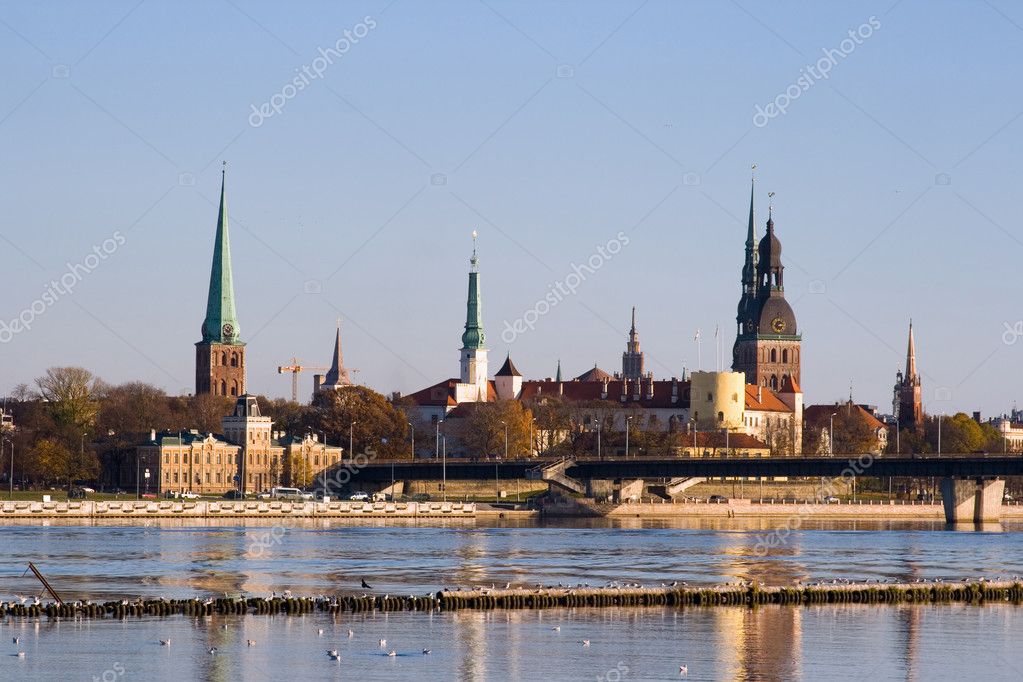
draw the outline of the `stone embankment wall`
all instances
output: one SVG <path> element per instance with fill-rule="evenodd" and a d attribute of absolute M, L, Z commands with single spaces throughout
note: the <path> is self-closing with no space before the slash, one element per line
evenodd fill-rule
<path fill-rule="evenodd" d="M 131 518 L 273 518 L 475 518 L 476 508 L 474 503 L 440 502 L 358 502 L 344 501 L 324 503 L 317 502 L 251 501 L 130 501 L 110 502 L 90 501 L 68 502 L 9 502 L 0 502 L 0 524 L 4 518 L 22 519 L 29 518 L 126 519 Z"/>

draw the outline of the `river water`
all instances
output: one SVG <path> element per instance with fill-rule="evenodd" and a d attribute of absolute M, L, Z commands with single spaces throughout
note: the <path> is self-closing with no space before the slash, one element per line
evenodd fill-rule
<path fill-rule="evenodd" d="M 91 621 L 5 620 L 0 625 L 0 680 L 339 680 L 677 680 L 683 664 L 690 679 L 1023 679 L 1023 648 L 1017 644 L 1023 625 L 1023 606 L 849 606 L 686 609 L 647 608 L 338 615 L 153 618 Z M 1023 574 L 1023 526 L 1008 524 L 950 531 L 943 524 L 924 522 L 814 522 L 779 538 L 764 556 L 758 550 L 779 522 L 767 520 L 652 521 L 639 520 L 428 525 L 312 521 L 284 526 L 253 522 L 194 526 L 183 520 L 122 525 L 23 524 L 0 527 L 0 595 L 36 595 L 40 586 L 23 570 L 33 560 L 65 599 L 279 593 L 286 589 L 302 595 L 361 593 L 364 578 L 376 594 L 423 594 L 441 589 L 496 584 L 602 584 L 611 580 L 657 585 L 677 580 L 696 585 L 751 579 L 778 585 L 821 579 L 996 578 Z M 324 651 L 337 647 L 342 661 L 333 663 Z"/>

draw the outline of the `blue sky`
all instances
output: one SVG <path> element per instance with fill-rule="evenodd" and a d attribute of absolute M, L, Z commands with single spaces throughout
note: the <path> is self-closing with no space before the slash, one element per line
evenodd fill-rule
<path fill-rule="evenodd" d="M 1023 9 L 1007 1 L 874 3 L 389 1 L 312 3 L 128 1 L 98 3 L 0 3 L 0 182 L 1 320 L 7 325 L 42 298 L 48 284 L 99 248 L 103 253 L 68 293 L 36 305 L 29 329 L 0 337 L 0 392 L 30 381 L 51 365 L 82 364 L 108 381 L 147 380 L 175 393 L 192 391 L 194 351 L 204 313 L 221 160 L 226 158 L 236 290 L 251 391 L 287 396 L 291 382 L 275 370 L 294 356 L 311 365 L 328 362 L 335 317 L 343 317 L 346 358 L 359 381 L 381 391 L 412 391 L 457 373 L 471 230 L 479 229 L 485 325 L 495 370 L 508 348 L 527 377 L 551 376 L 559 357 L 570 376 L 594 364 L 617 370 L 634 304 L 649 369 L 666 378 L 698 364 L 693 332 L 703 329 L 703 368 L 714 366 L 713 330 L 719 324 L 726 351 L 733 343 L 751 164 L 757 163 L 759 229 L 773 190 L 777 231 L 784 245 L 786 289 L 804 336 L 803 388 L 810 403 L 847 396 L 886 407 L 905 349 L 907 321 L 914 319 L 926 410 L 1004 412 L 1015 402 L 1023 363 L 1023 339 L 1007 333 L 1022 317 L 1015 284 L 1023 245 L 1018 195 L 1023 103 L 1017 55 L 1023 47 Z M 509 345 L 500 333 L 620 231 L 630 242 Z M 799 77 L 872 17 L 877 25 L 827 75 L 800 90 Z M 346 33 L 358 37 L 299 92 L 284 87 Z M 754 114 L 793 85 L 801 91 L 782 114 L 754 126 Z M 252 111 L 277 95 L 280 110 L 253 127 Z"/>

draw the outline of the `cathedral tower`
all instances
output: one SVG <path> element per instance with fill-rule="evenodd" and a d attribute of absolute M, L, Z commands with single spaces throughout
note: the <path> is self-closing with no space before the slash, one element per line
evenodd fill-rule
<path fill-rule="evenodd" d="M 796 385 L 801 384 L 800 369 L 801 337 L 798 333 L 794 313 L 785 298 L 780 242 L 775 233 L 772 207 L 766 225 L 767 231 L 754 252 L 752 245 L 755 241 L 753 198 L 751 193 L 750 213 L 742 280 L 742 290 L 737 317 L 737 336 L 733 349 L 733 370 L 745 372 L 747 383 L 779 390 L 788 379 Z"/>
<path fill-rule="evenodd" d="M 914 336 L 912 323 L 910 320 L 905 373 L 899 371 L 894 389 L 893 404 L 893 410 L 899 429 L 921 430 L 923 426 L 923 420 L 921 386 L 921 379 L 916 369 Z"/>
<path fill-rule="evenodd" d="M 240 339 L 240 329 L 235 308 L 226 203 L 225 182 L 226 171 L 222 171 L 222 185 L 205 320 L 202 325 L 202 340 L 196 344 L 196 395 L 207 394 L 231 396 L 242 396 L 245 392 L 245 345 Z"/>

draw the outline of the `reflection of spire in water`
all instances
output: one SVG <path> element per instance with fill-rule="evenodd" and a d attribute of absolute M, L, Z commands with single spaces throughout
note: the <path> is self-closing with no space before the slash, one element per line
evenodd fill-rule
<path fill-rule="evenodd" d="M 904 641 L 904 662 L 905 668 L 903 678 L 907 680 L 917 680 L 916 665 L 919 654 L 919 642 L 921 627 L 921 617 L 922 609 L 914 605 L 898 607 L 897 618 L 899 634 Z"/>

